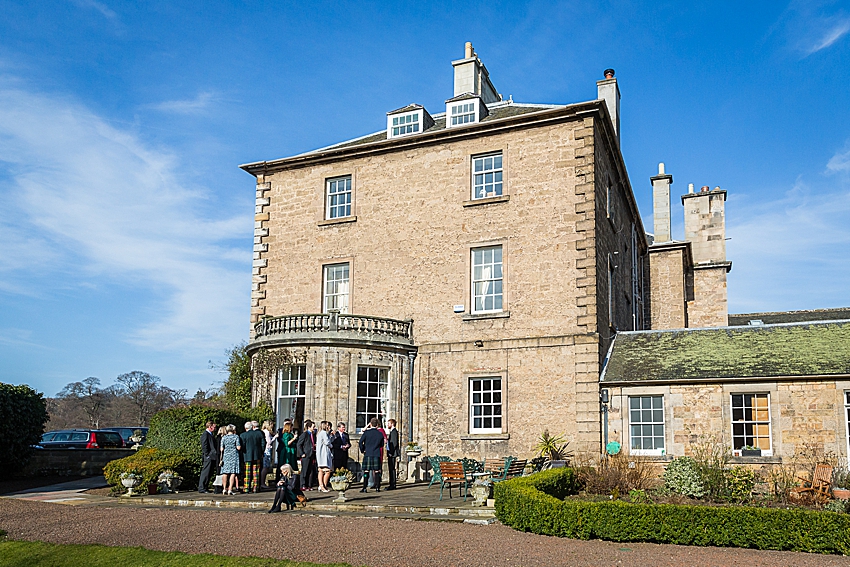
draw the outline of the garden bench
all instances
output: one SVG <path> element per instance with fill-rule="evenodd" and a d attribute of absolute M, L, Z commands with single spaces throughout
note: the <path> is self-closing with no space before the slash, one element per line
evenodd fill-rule
<path fill-rule="evenodd" d="M 441 482 L 440 477 L 441 476 L 439 463 L 451 460 L 449 457 L 437 455 L 427 456 L 431 467 L 431 478 L 427 488 L 429 488 L 436 482 Z"/>
<path fill-rule="evenodd" d="M 463 463 L 459 461 L 443 461 L 439 462 L 441 481 L 440 500 L 442 500 L 443 493 L 443 489 L 447 484 L 449 487 L 449 497 L 451 498 L 451 492 L 452 484 L 457 484 L 464 489 L 464 501 L 466 501 L 468 491 L 467 490 L 468 483 Z"/>
<path fill-rule="evenodd" d="M 487 458 L 485 459 L 483 468 L 484 472 L 489 472 L 494 482 L 506 479 L 506 474 L 515 457 L 510 457 L 503 458 Z"/>
<path fill-rule="evenodd" d="M 507 468 L 504 475 L 500 480 L 505 480 L 511 478 L 517 477 L 522 475 L 527 464 L 527 460 L 519 460 L 513 459 Z"/>

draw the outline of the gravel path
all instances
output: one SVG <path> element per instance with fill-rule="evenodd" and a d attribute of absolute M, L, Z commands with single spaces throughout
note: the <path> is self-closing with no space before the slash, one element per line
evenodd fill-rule
<path fill-rule="evenodd" d="M 0 498 L 0 529 L 6 530 L 12 539 L 45 541 L 55 543 L 96 543 L 115 546 L 141 546 L 157 550 L 242 556 L 246 555 L 318 562 L 347 562 L 355 566 L 492 566 L 679 566 L 683 565 L 728 567 L 791 566 L 850 566 L 850 558 L 797 553 L 647 544 L 627 544 L 598 541 L 580 541 L 523 533 L 501 525 L 476 525 L 391 519 L 304 516 L 243 511 L 164 508 L 74 506 Z M 247 526 L 253 536 L 243 534 Z"/>

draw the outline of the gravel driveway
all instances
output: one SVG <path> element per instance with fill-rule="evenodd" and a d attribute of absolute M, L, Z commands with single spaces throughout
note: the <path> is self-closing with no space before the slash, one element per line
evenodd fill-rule
<path fill-rule="evenodd" d="M 445 522 L 277 514 L 270 515 L 259 512 L 204 509 L 76 506 L 0 498 L 0 529 L 6 530 L 12 539 L 45 541 L 55 543 L 95 543 L 117 546 L 143 546 L 149 549 L 242 556 L 246 555 L 318 562 L 347 562 L 355 566 L 494 566 L 676 566 L 691 565 L 703 567 L 814 566 L 850 565 L 850 558 L 797 553 L 647 544 L 626 544 L 597 541 L 579 541 L 518 532 L 501 525 L 473 525 Z M 253 535 L 243 534 L 247 527 Z"/>

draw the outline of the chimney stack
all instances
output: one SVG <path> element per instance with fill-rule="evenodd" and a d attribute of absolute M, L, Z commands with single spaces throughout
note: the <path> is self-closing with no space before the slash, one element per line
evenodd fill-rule
<path fill-rule="evenodd" d="M 658 168 L 658 175 L 654 176 L 650 178 L 653 190 L 653 215 L 654 243 L 665 243 L 672 241 L 671 232 L 671 215 L 670 188 L 673 179 L 671 175 L 665 173 L 665 167 L 664 163 L 659 163 Z"/>
<path fill-rule="evenodd" d="M 605 79 L 597 81 L 598 95 L 598 100 L 604 100 L 611 118 L 617 141 L 619 145 L 620 133 L 620 93 L 614 69 L 606 69 L 604 72 Z"/>
<path fill-rule="evenodd" d="M 475 52 L 471 42 L 466 42 L 464 59 L 453 61 L 454 73 L 454 96 L 470 93 L 480 96 L 482 101 L 486 104 L 500 101 L 502 97 L 498 93 L 490 80 L 488 71 Z"/>

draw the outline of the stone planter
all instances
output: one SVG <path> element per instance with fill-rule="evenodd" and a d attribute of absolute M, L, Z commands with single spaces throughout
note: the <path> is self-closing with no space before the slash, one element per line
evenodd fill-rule
<path fill-rule="evenodd" d="M 347 501 L 345 496 L 345 492 L 350 488 L 351 482 L 347 480 L 341 481 L 337 481 L 331 480 L 330 484 L 331 484 L 332 489 L 338 491 L 338 497 L 331 502 L 338 503 L 343 503 Z"/>
<path fill-rule="evenodd" d="M 179 487 L 182 483 L 182 479 L 178 477 L 174 477 L 161 480 L 158 483 L 159 492 L 167 494 L 170 493 L 177 493 Z"/>
<path fill-rule="evenodd" d="M 488 501 L 491 497 L 492 491 L 492 481 L 487 481 L 478 480 L 474 482 L 470 491 L 474 499 L 472 505 L 478 507 L 483 507 L 487 505 Z"/>
<path fill-rule="evenodd" d="M 834 498 L 842 500 L 850 500 L 850 489 L 838 488 L 833 488 L 833 494 Z"/>
<path fill-rule="evenodd" d="M 127 490 L 126 496 L 130 496 L 131 497 L 135 495 L 133 489 L 139 484 L 139 480 L 135 478 L 125 478 L 121 479 L 121 483 Z"/>

